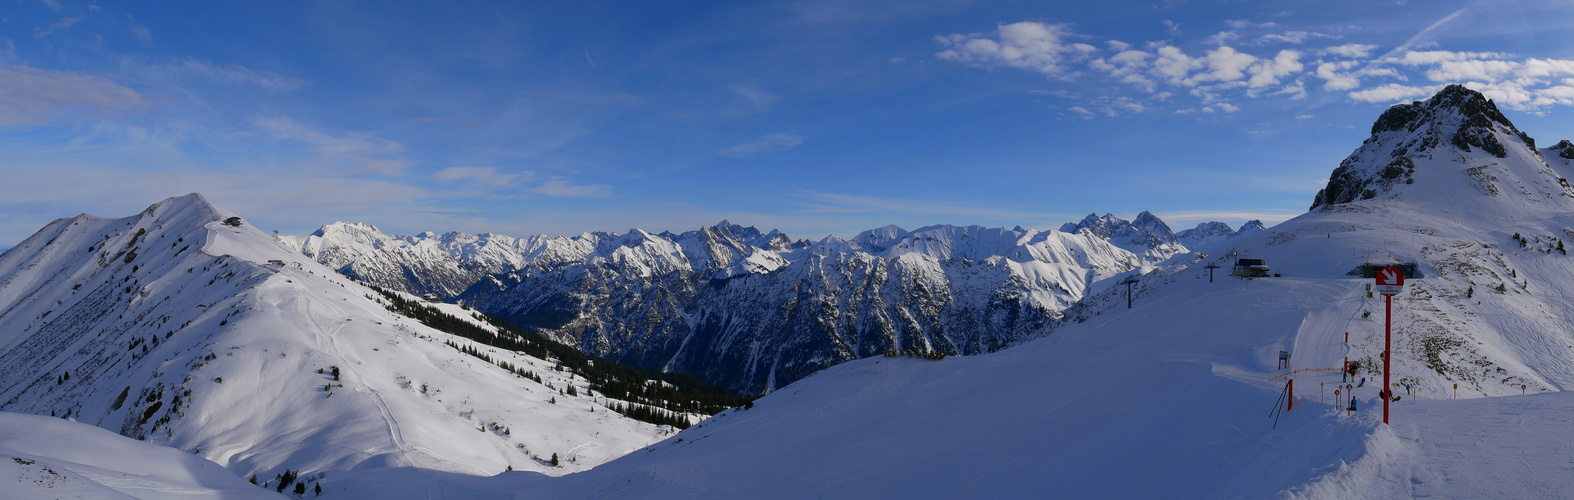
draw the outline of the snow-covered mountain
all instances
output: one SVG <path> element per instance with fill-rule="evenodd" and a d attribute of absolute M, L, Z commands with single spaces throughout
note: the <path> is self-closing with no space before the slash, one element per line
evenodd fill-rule
<path fill-rule="evenodd" d="M 1565 246 L 1574 236 L 1574 194 L 1562 186 L 1571 168 L 1565 144 L 1539 151 L 1479 94 L 1456 85 L 1425 101 L 1395 107 L 1374 127 L 1373 136 L 1342 165 L 1312 211 L 1279 225 L 1222 242 L 1216 255 L 1139 277 L 1133 307 L 1127 310 L 1121 288 L 1093 292 L 1070 310 L 1081 322 L 1067 322 L 1052 335 L 994 353 L 936 361 L 902 356 L 859 359 L 819 372 L 758 400 L 752 409 L 726 412 L 648 449 L 581 474 L 555 478 L 523 473 L 471 481 L 392 471 L 355 478 L 355 485 L 389 493 L 432 482 L 472 498 L 617 496 L 663 498 L 748 496 L 752 498 L 863 497 L 991 498 L 1054 495 L 1079 498 L 1562 498 L 1574 493 L 1568 474 L 1568 413 L 1574 405 L 1574 303 L 1574 263 Z M 1360 265 L 1415 262 L 1418 273 L 1394 299 L 1391 425 L 1383 425 L 1379 400 L 1384 298 L 1367 294 L 1371 280 L 1348 274 Z M 1263 258 L 1281 278 L 1207 280 L 1202 264 L 1231 265 L 1236 258 Z M 1343 360 L 1358 362 L 1357 380 L 1342 381 Z M 1288 368 L 1279 367 L 1280 351 L 1292 353 Z M 1402 172 L 1385 174 L 1401 158 Z"/>
<path fill-rule="evenodd" d="M 1147 211 L 1143 211 L 1133 220 L 1129 222 L 1107 213 L 1101 217 L 1091 213 L 1080 222 L 1064 224 L 1059 230 L 1068 233 L 1087 233 L 1109 241 L 1116 246 L 1155 262 L 1160 262 L 1174 255 L 1188 252 L 1187 248 L 1177 239 L 1177 235 L 1160 219 Z"/>
<path fill-rule="evenodd" d="M 71 418 L 128 436 L 193 452 L 244 476 L 258 473 L 265 481 L 286 469 L 308 472 L 406 466 L 468 474 L 492 474 L 509 468 L 559 474 L 584 470 L 660 439 L 669 430 L 608 411 L 604 395 L 593 393 L 583 377 L 555 370 L 556 360 L 535 358 L 446 334 L 388 310 L 382 296 L 284 247 L 248 224 L 226 224 L 233 215 L 211 205 L 198 194 L 165 200 L 130 218 L 107 219 L 83 215 L 53 222 L 0 257 L 0 380 L 0 410 Z M 463 319 L 472 314 L 449 304 L 446 312 Z M 479 328 L 494 328 L 472 318 Z"/>
<path fill-rule="evenodd" d="M 1195 228 L 1183 230 L 1176 233 L 1176 239 L 1187 248 L 1194 251 L 1199 250 L 1219 242 L 1265 229 L 1264 224 L 1259 220 L 1251 220 L 1243 224 L 1238 230 L 1232 229 L 1226 224 L 1222 222 L 1211 222 L 1201 223 Z"/>
<path fill-rule="evenodd" d="M 436 292 L 445 296 L 468 280 L 475 280 L 458 298 L 484 311 L 536 329 L 588 353 L 643 367 L 696 375 L 706 381 L 748 392 L 769 391 L 831 365 L 896 349 L 915 348 L 958 354 L 984 353 L 1044 333 L 1063 317 L 1063 311 L 1111 277 L 1152 266 L 1184 250 L 1164 223 L 1145 211 L 1133 224 L 1109 216 L 1097 226 L 1077 232 L 930 225 L 911 232 L 894 225 L 866 231 L 846 240 L 830 236 L 817 242 L 794 241 L 778 231 L 765 232 L 727 222 L 683 233 L 588 233 L 577 236 L 516 239 L 498 235 L 389 236 L 361 224 L 334 223 L 305 238 L 279 237 L 284 244 L 355 278 L 414 293 Z"/>

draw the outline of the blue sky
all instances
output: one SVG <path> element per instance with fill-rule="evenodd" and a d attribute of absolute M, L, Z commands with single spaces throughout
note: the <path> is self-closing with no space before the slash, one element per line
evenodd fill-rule
<path fill-rule="evenodd" d="M 262 227 L 301 235 L 336 220 L 366 221 L 391 232 L 445 231 L 572 234 L 595 230 L 688 230 L 725 219 L 810 239 L 894 223 L 909 228 L 941 223 L 1049 228 L 1094 212 L 1125 216 L 1149 209 L 1179 229 L 1204 221 L 1284 220 L 1304 211 L 1330 171 L 1364 139 L 1375 116 L 1394 102 L 1423 98 L 1445 83 L 1461 82 L 1488 93 L 1522 129 L 1546 145 L 1574 135 L 1574 6 L 1566 2 L 1102 2 L 844 1 L 756 2 L 127 2 L 20 0 L 0 10 L 0 194 L 0 247 L 18 242 L 52 219 L 82 213 L 123 217 L 165 197 L 196 191 Z"/>

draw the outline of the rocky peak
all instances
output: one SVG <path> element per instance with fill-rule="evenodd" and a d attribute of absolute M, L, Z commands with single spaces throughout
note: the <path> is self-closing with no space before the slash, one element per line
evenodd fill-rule
<path fill-rule="evenodd" d="M 1372 135 L 1332 173 L 1328 184 L 1314 199 L 1313 208 L 1367 199 L 1394 190 L 1396 186 L 1414 183 L 1417 161 L 1431 160 L 1439 149 L 1455 150 L 1460 158 L 1474 157 L 1481 153 L 1499 159 L 1508 157 L 1516 140 L 1534 153 L 1534 140 L 1516 128 L 1487 97 L 1478 92 L 1454 83 L 1445 87 L 1428 100 L 1396 105 L 1383 112 L 1371 127 Z"/>
<path fill-rule="evenodd" d="M 1147 211 L 1142 211 L 1132 222 L 1130 227 L 1134 230 L 1149 234 L 1161 241 L 1167 243 L 1172 243 L 1176 241 L 1175 234 L 1167 224 L 1154 215 Z"/>
<path fill-rule="evenodd" d="M 1568 140 L 1563 140 L 1548 149 L 1548 151 L 1555 153 L 1559 157 L 1566 159 L 1574 159 L 1574 143 L 1572 143 Z"/>
<path fill-rule="evenodd" d="M 1116 246 L 1137 254 L 1160 260 L 1185 250 L 1170 227 L 1150 212 L 1144 211 L 1133 220 L 1129 222 L 1107 213 L 1102 217 L 1091 213 L 1078 223 L 1066 223 L 1059 229 L 1062 233 L 1079 233 L 1104 239 Z"/>

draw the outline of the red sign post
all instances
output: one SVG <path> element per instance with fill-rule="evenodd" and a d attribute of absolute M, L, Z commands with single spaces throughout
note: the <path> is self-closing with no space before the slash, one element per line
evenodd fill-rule
<path fill-rule="evenodd" d="M 1382 357 L 1384 381 L 1380 396 L 1383 400 L 1383 423 L 1388 424 L 1390 396 L 1389 392 L 1390 382 L 1391 323 L 1392 297 L 1401 291 L 1404 284 L 1404 274 L 1397 266 L 1387 266 L 1376 275 L 1376 289 L 1385 296 L 1385 345 Z"/>

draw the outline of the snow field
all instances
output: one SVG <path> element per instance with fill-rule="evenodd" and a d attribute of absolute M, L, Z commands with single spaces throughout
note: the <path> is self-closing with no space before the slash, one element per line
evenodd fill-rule
<path fill-rule="evenodd" d="M 72 498 L 113 499 L 280 499 L 285 497 L 252 485 L 219 465 L 179 450 L 129 439 L 99 428 L 50 417 L 0 412 L 0 479 L 0 497 L 13 500 Z"/>

